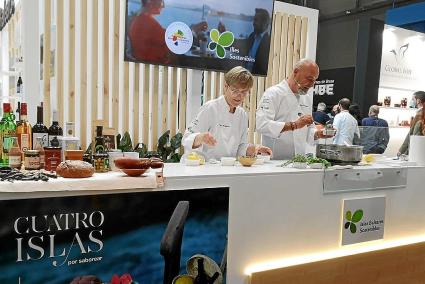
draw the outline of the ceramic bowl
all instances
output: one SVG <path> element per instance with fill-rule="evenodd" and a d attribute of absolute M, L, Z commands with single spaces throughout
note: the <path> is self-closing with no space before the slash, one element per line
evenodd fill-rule
<path fill-rule="evenodd" d="M 239 160 L 240 164 L 241 164 L 246 167 L 250 167 L 251 166 L 256 162 L 257 158 L 256 157 L 252 157 L 244 156 L 243 157 L 239 157 Z"/>
<path fill-rule="evenodd" d="M 328 136 L 334 136 L 336 134 L 336 130 L 334 129 L 332 129 L 326 128 L 322 130 L 323 135 Z"/>
<path fill-rule="evenodd" d="M 145 173 L 148 169 L 122 169 L 120 170 L 129 176 L 134 177 L 142 176 L 141 175 Z"/>
<path fill-rule="evenodd" d="M 292 166 L 294 167 L 292 168 L 302 169 L 306 169 L 307 167 L 307 163 L 298 162 L 294 162 Z"/>
<path fill-rule="evenodd" d="M 234 166 L 236 161 L 236 158 L 232 157 L 222 157 L 221 160 L 221 165 L 224 166 Z"/>
<path fill-rule="evenodd" d="M 199 166 L 200 164 L 200 160 L 198 159 L 193 159 L 195 160 L 190 159 L 186 159 L 185 164 L 187 166 Z"/>
<path fill-rule="evenodd" d="M 255 162 L 255 165 L 263 165 L 265 161 L 262 156 L 257 156 L 257 158 Z"/>
<path fill-rule="evenodd" d="M 141 168 L 141 160 L 138 158 L 133 158 L 121 157 L 123 158 L 118 158 L 114 160 L 115 166 L 120 169 L 137 169 Z"/>
<path fill-rule="evenodd" d="M 314 163 L 307 165 L 312 169 L 323 169 L 324 167 L 325 166 L 321 163 Z"/>
<path fill-rule="evenodd" d="M 257 158 L 259 158 L 263 159 L 264 163 L 270 162 L 271 158 L 271 156 L 269 155 L 258 155 Z"/>
<path fill-rule="evenodd" d="M 195 280 L 193 276 L 187 275 L 179 275 L 174 278 L 172 284 L 191 284 L 195 283 Z"/>

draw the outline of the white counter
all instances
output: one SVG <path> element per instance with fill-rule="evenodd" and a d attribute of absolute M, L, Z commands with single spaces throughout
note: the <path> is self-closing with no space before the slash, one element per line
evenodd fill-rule
<path fill-rule="evenodd" d="M 230 191 L 228 248 L 228 266 L 227 283 L 238 284 L 249 283 L 248 272 L 292 264 L 291 259 L 297 257 L 298 263 L 309 261 L 308 255 L 320 255 L 340 251 L 356 253 L 356 249 L 360 247 L 367 251 L 378 243 L 388 243 L 402 239 L 425 236 L 425 191 L 422 183 L 425 167 L 412 167 L 407 170 L 407 187 L 400 188 L 325 194 L 323 188 L 323 170 L 302 170 L 278 167 L 276 163 L 247 168 L 239 166 L 231 167 L 223 167 L 219 165 L 209 165 L 197 167 L 189 167 L 178 164 L 167 164 L 164 170 L 166 181 L 165 187 L 157 190 L 177 190 L 229 186 Z M 387 202 L 384 240 L 341 248 L 341 224 L 342 200 L 350 198 L 372 197 L 385 195 Z M 89 184 L 82 185 L 77 181 L 65 181 L 68 187 L 79 189 L 74 191 L 43 191 L 44 186 L 33 182 L 19 183 L 27 187 L 36 184 L 35 192 L 19 193 L 1 192 L 7 183 L 0 184 L 0 199 L 14 199 L 50 196 L 78 195 L 147 190 L 153 189 L 137 189 L 140 178 L 122 178 L 122 174 L 113 173 L 97 176 L 98 180 L 103 180 L 103 188 L 91 188 Z M 378 165 L 370 167 L 356 167 L 355 171 L 364 171 L 393 168 L 395 165 Z M 59 179 L 50 185 L 61 183 Z"/>

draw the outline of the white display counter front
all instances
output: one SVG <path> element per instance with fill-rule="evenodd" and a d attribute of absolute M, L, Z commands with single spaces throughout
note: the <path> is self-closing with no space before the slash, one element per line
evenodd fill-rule
<path fill-rule="evenodd" d="M 345 191 L 333 193 L 324 193 L 324 170 L 302 170 L 278 167 L 276 162 L 246 168 L 241 166 L 225 167 L 218 165 L 208 165 L 196 167 L 190 167 L 179 164 L 167 164 L 164 169 L 165 187 L 156 189 L 160 191 L 226 187 L 230 188 L 229 206 L 227 283 L 238 284 L 246 284 L 250 282 L 249 273 L 303 263 L 376 249 L 386 245 L 397 245 L 397 241 L 425 241 L 425 192 L 422 181 L 425 173 L 425 167 L 414 167 L 404 168 L 407 178 L 407 186 L 375 190 Z M 350 246 L 341 246 L 341 234 L 344 225 L 342 215 L 344 199 L 352 199 L 384 196 L 386 200 L 384 239 Z M 80 181 L 63 181 L 68 191 L 51 191 L 41 182 L 25 182 L 15 183 L 13 192 L 1 192 L 11 186 L 4 182 L 0 184 L 0 200 L 113 193 L 148 191 L 153 189 L 137 189 L 140 178 L 125 178 L 119 173 L 109 173 L 97 178 L 103 181 L 102 188 L 86 186 L 90 180 L 86 181 L 84 189 L 78 188 Z M 396 171 L 395 164 L 371 166 L 344 170 L 334 170 L 336 174 L 350 171 L 356 176 L 367 172 Z M 32 187 L 27 192 L 17 193 L 19 185 L 23 188 Z M 368 182 L 359 178 L 359 186 Z M 47 184 L 60 184 L 59 180 Z M 113 187 L 120 183 L 118 189 Z"/>

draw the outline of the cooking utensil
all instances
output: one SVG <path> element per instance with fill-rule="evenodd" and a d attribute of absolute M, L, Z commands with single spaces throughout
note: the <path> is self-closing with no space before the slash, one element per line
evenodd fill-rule
<path fill-rule="evenodd" d="M 339 162 L 359 162 L 362 160 L 363 150 L 363 146 L 352 145 L 352 146 L 341 145 L 329 144 L 331 145 L 323 144 L 318 144 L 316 150 L 316 156 L 324 159 Z"/>

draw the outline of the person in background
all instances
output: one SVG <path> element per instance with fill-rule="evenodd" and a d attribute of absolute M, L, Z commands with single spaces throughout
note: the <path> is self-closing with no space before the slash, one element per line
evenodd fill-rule
<path fill-rule="evenodd" d="M 250 62 L 246 63 L 246 68 L 253 73 L 258 74 L 266 74 L 267 72 L 269 53 L 268 51 L 270 46 L 270 35 L 268 32 L 268 28 L 270 24 L 271 20 L 270 14 L 267 10 L 263 9 L 257 8 L 254 15 L 253 24 L 254 31 L 250 34 L 246 41 L 247 41 L 246 45 L 248 48 L 247 52 L 246 52 L 248 56 L 255 59 L 255 62 Z"/>
<path fill-rule="evenodd" d="M 128 33 L 129 40 L 131 47 L 127 52 L 136 60 L 159 63 L 160 64 L 167 64 L 172 62 L 174 57 L 167 47 L 165 40 L 165 30 L 157 20 L 155 16 L 160 14 L 164 6 L 164 0 L 141 0 L 141 9 L 140 14 L 136 16 L 131 20 Z M 204 21 L 191 26 L 192 30 L 195 34 L 208 29 L 208 24 Z"/>
<path fill-rule="evenodd" d="M 314 141 L 320 138 L 324 138 L 321 131 L 316 131 L 313 124 L 312 111 L 312 99 L 308 92 L 313 86 L 319 74 L 319 68 L 315 62 L 309 59 L 303 59 L 296 63 L 293 70 L 288 79 L 284 80 L 280 83 L 267 89 L 261 99 L 256 114 L 256 129 L 262 136 L 263 145 L 270 147 L 273 151 L 273 157 L 276 159 L 292 159 L 295 154 L 306 154 L 308 145 L 314 146 Z"/>
<path fill-rule="evenodd" d="M 315 112 L 313 112 L 313 120 L 318 123 L 322 125 L 326 125 L 326 124 L 330 119 L 330 117 L 325 113 L 326 109 L 326 104 L 322 102 L 320 102 L 319 104 L 318 102 L 317 111 Z"/>
<path fill-rule="evenodd" d="M 418 110 L 416 114 L 411 123 L 410 129 L 402 145 L 399 150 L 397 155 L 399 156 L 403 154 L 407 155 L 409 151 L 410 137 L 412 135 L 425 135 L 425 117 L 423 109 L 423 107 L 425 103 L 425 92 L 423 91 L 419 91 L 414 93 L 414 97 L 416 98 L 416 103 Z"/>
<path fill-rule="evenodd" d="M 362 153 L 367 154 L 371 153 L 376 154 L 380 154 L 384 153 L 387 147 L 390 137 L 389 132 L 388 125 L 387 121 L 378 117 L 379 113 L 379 106 L 373 104 L 369 109 L 369 117 L 362 119 L 362 129 L 361 144 L 364 148 Z"/>
<path fill-rule="evenodd" d="M 348 98 L 344 98 L 339 101 L 338 105 L 340 112 L 335 117 L 333 123 L 333 127 L 337 130 L 334 139 L 333 143 L 340 145 L 352 145 L 357 142 L 360 137 L 360 133 L 357 121 L 349 112 L 349 108 L 351 103 Z"/>
<path fill-rule="evenodd" d="M 339 109 L 338 104 L 337 104 L 333 106 L 331 111 L 332 112 L 328 113 L 328 115 L 330 118 L 329 123 L 332 124 L 333 124 L 334 117 L 339 113 Z"/>
<path fill-rule="evenodd" d="M 358 126 L 361 126 L 362 120 L 360 109 L 359 105 L 355 104 L 351 104 L 349 108 L 349 113 L 357 120 Z"/>
<path fill-rule="evenodd" d="M 209 101 L 201 107 L 196 117 L 185 131 L 182 141 L 185 151 L 185 156 L 195 151 L 203 155 L 206 160 L 215 159 L 219 159 L 225 157 L 253 156 L 259 154 L 271 155 L 272 152 L 270 148 L 259 145 L 248 144 L 248 117 L 241 105 L 253 86 L 253 76 L 249 71 L 242 67 L 238 66 L 228 71 L 225 75 L 224 93 L 219 98 Z"/>

